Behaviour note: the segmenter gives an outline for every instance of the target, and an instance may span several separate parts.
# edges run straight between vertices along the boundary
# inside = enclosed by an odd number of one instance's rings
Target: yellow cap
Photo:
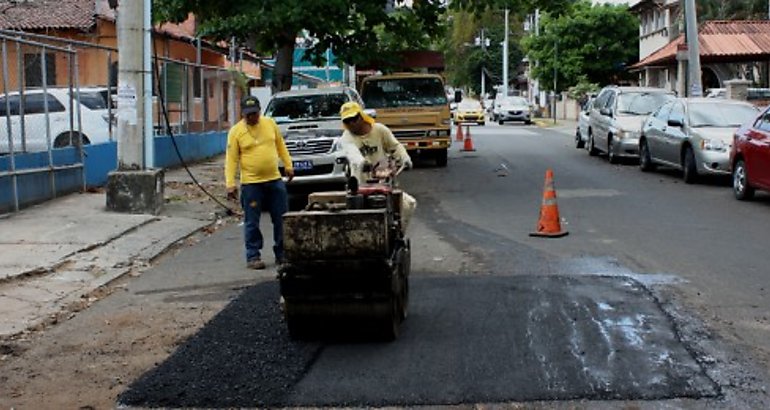
[[[340,109],[340,115],[342,120],[354,117],[359,114],[364,120],[370,124],[374,124],[375,120],[364,112],[362,107],[358,103],[350,101],[343,104]]]

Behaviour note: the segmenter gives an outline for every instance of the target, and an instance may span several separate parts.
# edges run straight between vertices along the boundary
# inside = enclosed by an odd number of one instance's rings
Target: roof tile
[[[705,60],[727,57],[748,57],[765,58],[770,57],[770,21],[764,20],[758,21],[742,20],[734,21],[706,21],[699,29],[699,36],[700,57]],[[639,68],[647,66],[668,63],[676,60],[677,45],[684,43],[684,37],[680,36],[665,46],[659,49],[632,66],[632,68]]]
[[[0,1],[0,29],[28,30],[43,29],[61,29],[65,28],[84,29],[91,28],[95,23],[96,7],[96,0],[28,0],[24,1]]]

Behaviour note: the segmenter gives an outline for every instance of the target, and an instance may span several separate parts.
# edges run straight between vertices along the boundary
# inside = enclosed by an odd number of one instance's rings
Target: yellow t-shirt
[[[244,119],[235,124],[228,133],[225,166],[225,173],[226,187],[235,187],[236,170],[240,164],[240,178],[241,184],[258,183],[275,180],[281,177],[278,167],[278,159],[282,161],[287,170],[292,170],[292,160],[285,145],[284,140],[276,123],[272,118],[261,116],[257,125],[249,126]]]

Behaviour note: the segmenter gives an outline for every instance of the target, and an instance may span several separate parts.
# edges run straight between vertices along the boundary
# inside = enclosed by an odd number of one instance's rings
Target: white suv
[[[47,150],[46,121],[50,129],[51,147],[56,148],[74,145],[78,131],[78,120],[77,105],[73,99],[74,112],[70,116],[69,88],[49,88],[45,94],[42,89],[31,89],[24,91],[23,100],[18,92],[11,92],[7,94],[0,94],[0,154],[9,153],[8,128],[8,119],[10,121],[14,152],[34,152]],[[83,144],[100,143],[110,141],[110,131],[107,104],[107,88],[103,87],[81,88],[79,92],[80,102],[80,116],[82,123],[81,139]],[[23,107],[24,129],[22,133],[21,111]],[[46,118],[44,104],[47,100],[48,120]]]
[[[331,87],[325,88],[294,90],[277,93],[272,97],[264,111],[265,115],[274,119],[278,125],[292,158],[295,177],[289,187],[294,188],[324,185],[338,189],[346,183],[345,166],[336,162],[341,153],[337,142],[343,131],[339,111],[342,104],[353,101],[363,105],[359,94],[351,87]]]

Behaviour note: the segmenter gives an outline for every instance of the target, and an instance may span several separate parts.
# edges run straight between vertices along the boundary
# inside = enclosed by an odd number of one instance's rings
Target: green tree
[[[304,57],[317,65],[324,65],[326,51],[330,46],[341,61],[354,64],[375,60],[385,64],[395,61],[397,53],[402,50],[425,48],[443,32],[444,27],[439,20],[444,8],[442,0],[415,0],[412,7],[399,7],[392,10],[386,9],[387,0],[327,0],[321,1],[288,0],[153,0],[155,21],[174,22],[184,21],[190,13],[194,13],[198,19],[200,35],[216,40],[228,40],[235,36],[240,43],[259,53],[275,54],[276,62],[272,86],[274,90],[285,90],[291,88],[294,51],[297,37],[304,32],[315,41]]]
[[[768,0],[699,0],[697,4],[698,21],[717,20],[743,20],[750,19],[763,20],[768,18]]]
[[[589,83],[606,84],[616,82],[629,76],[626,67],[638,59],[638,18],[630,13],[626,5],[593,5],[587,1],[576,2],[565,14],[557,17],[546,13],[541,20],[540,35],[532,35],[525,38],[522,43],[532,66],[532,76],[538,79],[543,89],[554,90],[554,75],[556,75],[556,91],[560,92],[578,83],[583,75]]]
[[[481,73],[483,68],[485,73],[486,91],[491,93],[493,86],[502,84],[503,76],[502,72],[504,29],[504,15],[502,11],[494,10],[486,10],[477,15],[462,11],[450,11],[451,21],[451,27],[446,40],[445,52],[447,64],[446,72],[449,83],[457,87],[468,89],[478,95],[481,91]],[[515,73],[515,69],[522,60],[523,54],[518,44],[521,34],[521,24],[519,19],[515,16],[510,19],[509,52],[509,61],[510,73]],[[483,47],[479,44],[475,44],[475,39],[479,37],[482,29],[484,30],[484,37],[489,40],[489,46]],[[509,81],[513,80],[514,76],[510,75]]]

